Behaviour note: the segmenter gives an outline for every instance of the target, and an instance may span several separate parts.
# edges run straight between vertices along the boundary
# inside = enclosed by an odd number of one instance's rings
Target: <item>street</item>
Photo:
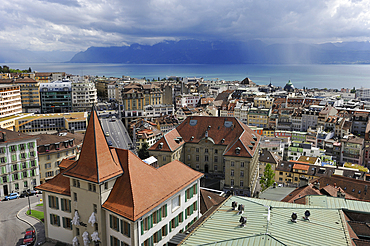
[[[130,138],[126,129],[123,124],[120,120],[111,121],[111,118],[100,118],[100,120],[104,133],[109,133],[109,137],[108,135],[107,140],[112,142],[112,146],[115,147],[125,149],[129,149],[129,144],[130,146],[132,142]]]
[[[17,213],[23,208],[28,205],[28,198],[20,198],[15,200],[5,201],[1,201],[0,204],[0,245],[18,245],[16,246],[22,245],[24,234],[26,230],[31,227],[24,222],[16,218]],[[30,199],[31,203],[37,202],[41,198],[42,198],[41,194],[37,194],[39,195],[31,196]]]

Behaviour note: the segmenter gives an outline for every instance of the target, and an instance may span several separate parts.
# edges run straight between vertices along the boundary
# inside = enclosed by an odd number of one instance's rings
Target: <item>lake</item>
[[[213,80],[220,79],[233,81],[234,80],[242,80],[247,77],[257,84],[269,84],[271,79],[272,84],[276,86],[284,86],[290,79],[296,88],[308,87],[309,88],[349,88],[370,87],[370,65],[292,65],[271,65],[249,64],[216,65],[212,64],[134,64],[111,64],[89,63],[8,63],[7,65],[11,68],[27,69],[31,67],[33,71],[44,72],[64,72],[76,75],[91,75],[111,77],[121,77],[124,75],[136,78],[141,78],[145,77],[151,79],[163,78],[169,76],[192,77],[202,77],[208,80]]]

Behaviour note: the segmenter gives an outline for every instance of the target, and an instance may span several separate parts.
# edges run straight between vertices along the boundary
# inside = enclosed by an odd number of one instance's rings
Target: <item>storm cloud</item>
[[[3,0],[0,10],[0,48],[6,48],[50,51],[54,50],[77,51],[84,50],[91,46],[121,46],[133,43],[152,44],[165,40],[195,39],[202,40],[230,40],[237,41],[258,39],[268,43],[300,42],[313,43],[348,41],[368,41],[370,37],[370,1],[366,0],[255,0],[180,0],[137,0],[133,1],[123,0]]]

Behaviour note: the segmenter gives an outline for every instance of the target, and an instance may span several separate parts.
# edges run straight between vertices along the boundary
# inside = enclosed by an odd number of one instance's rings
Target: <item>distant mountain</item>
[[[66,62],[70,60],[76,54],[75,52],[55,51],[36,51],[20,50],[4,49],[0,49],[0,62],[3,63],[23,63],[46,62]]]
[[[329,43],[309,45],[311,44],[276,44],[268,45],[260,41],[234,42],[225,42],[219,41],[215,42],[191,40],[184,40],[180,41],[166,41],[151,46],[147,45],[133,44],[129,46],[115,47],[90,47],[86,51],[78,53],[69,61],[73,63],[116,63],[139,64],[246,64],[250,63],[259,64],[339,64],[362,63],[370,63],[370,42]]]

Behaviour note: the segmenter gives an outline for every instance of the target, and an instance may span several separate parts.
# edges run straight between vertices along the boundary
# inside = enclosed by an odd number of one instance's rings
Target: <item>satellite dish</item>
[[[310,212],[309,210],[306,210],[304,214],[306,216],[302,217],[305,219],[303,220],[309,220]]]
[[[293,212],[291,216],[291,221],[294,223],[298,222],[296,221],[298,216],[297,215],[297,214]]]
[[[241,224],[241,225],[239,226],[244,227],[247,222],[247,218],[242,216],[241,217],[239,221]]]

